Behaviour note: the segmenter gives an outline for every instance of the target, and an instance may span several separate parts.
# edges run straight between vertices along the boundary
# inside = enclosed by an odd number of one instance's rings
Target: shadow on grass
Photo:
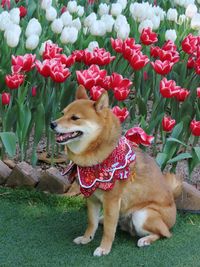
[[[140,249],[136,247],[137,238],[133,238],[118,229],[113,246],[112,252],[107,257],[96,258],[91,255],[100,242],[102,234],[102,227],[99,227],[95,238],[90,244],[83,246],[77,246],[72,242],[75,237],[83,234],[86,226],[86,212],[83,200],[74,200],[77,198],[65,198],[34,191],[2,189],[0,191],[0,266],[12,267],[25,266],[76,266],[90,267],[95,266],[149,266],[155,267],[192,266],[196,267],[200,266],[200,255],[199,251],[200,237],[200,216],[178,214],[177,223],[173,230],[173,238],[160,240],[156,242],[148,248]]]

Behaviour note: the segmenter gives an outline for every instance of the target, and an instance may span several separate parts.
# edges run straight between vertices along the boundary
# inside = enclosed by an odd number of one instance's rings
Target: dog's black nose
[[[54,121],[53,120],[50,124],[51,129],[53,130],[57,127],[57,123]]]

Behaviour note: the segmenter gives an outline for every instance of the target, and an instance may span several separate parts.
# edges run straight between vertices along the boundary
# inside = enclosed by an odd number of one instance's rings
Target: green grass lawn
[[[52,195],[47,195],[35,191],[15,190],[0,188],[0,267],[18,266],[22,267],[37,266],[45,267],[58,266],[73,266],[75,267],[82,266],[86,267],[91,266],[127,266],[173,267],[188,267],[192,266],[196,267],[200,266],[200,215],[178,214],[177,223],[173,230],[173,235],[171,239],[167,239],[159,240],[150,247],[142,248],[137,248],[136,243],[137,239],[129,236],[128,234],[118,230],[116,236],[113,246],[112,252],[107,256],[99,258],[92,256],[93,251],[99,244],[102,233],[102,228],[100,226],[95,238],[90,244],[83,246],[78,246],[73,244],[72,240],[83,233],[86,225],[86,213],[84,201],[79,198],[69,198]]]

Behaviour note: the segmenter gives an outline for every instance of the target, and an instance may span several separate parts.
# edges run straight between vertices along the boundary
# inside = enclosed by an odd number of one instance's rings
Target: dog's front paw
[[[142,237],[144,238],[140,238],[137,243],[137,246],[140,247],[149,246],[151,244],[149,238],[147,237]]]
[[[83,236],[82,236],[75,238],[73,241],[74,243],[79,244],[85,244],[89,243],[92,239],[93,238],[87,238]]]
[[[94,256],[98,256],[99,257],[104,255],[108,255],[110,251],[111,250],[107,250],[103,248],[99,247],[97,247],[94,252],[93,255]]]

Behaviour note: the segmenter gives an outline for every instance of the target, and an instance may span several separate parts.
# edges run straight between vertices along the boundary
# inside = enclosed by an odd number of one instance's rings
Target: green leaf
[[[166,166],[163,166],[167,160],[167,154],[165,153],[158,153],[156,159],[157,164],[159,165],[162,170],[164,170],[162,169]]]
[[[187,153],[182,153],[173,158],[166,163],[173,163],[186,159],[192,158],[192,155],[190,153],[186,152]]]
[[[188,162],[189,174],[191,174],[193,170],[196,166],[200,164],[200,147],[194,147],[192,150],[192,156],[191,160],[190,158]]]
[[[188,147],[188,145],[175,138],[171,137],[166,140],[168,141],[177,142],[177,143],[181,144],[186,147]]]
[[[16,135],[12,132],[1,132],[0,135],[1,139],[6,151],[7,152],[9,156],[13,157],[15,155],[16,151]]]
[[[140,114],[145,117],[147,116],[147,106],[143,99],[139,97],[138,97],[136,101],[137,101],[138,108],[139,110],[139,114]]]

